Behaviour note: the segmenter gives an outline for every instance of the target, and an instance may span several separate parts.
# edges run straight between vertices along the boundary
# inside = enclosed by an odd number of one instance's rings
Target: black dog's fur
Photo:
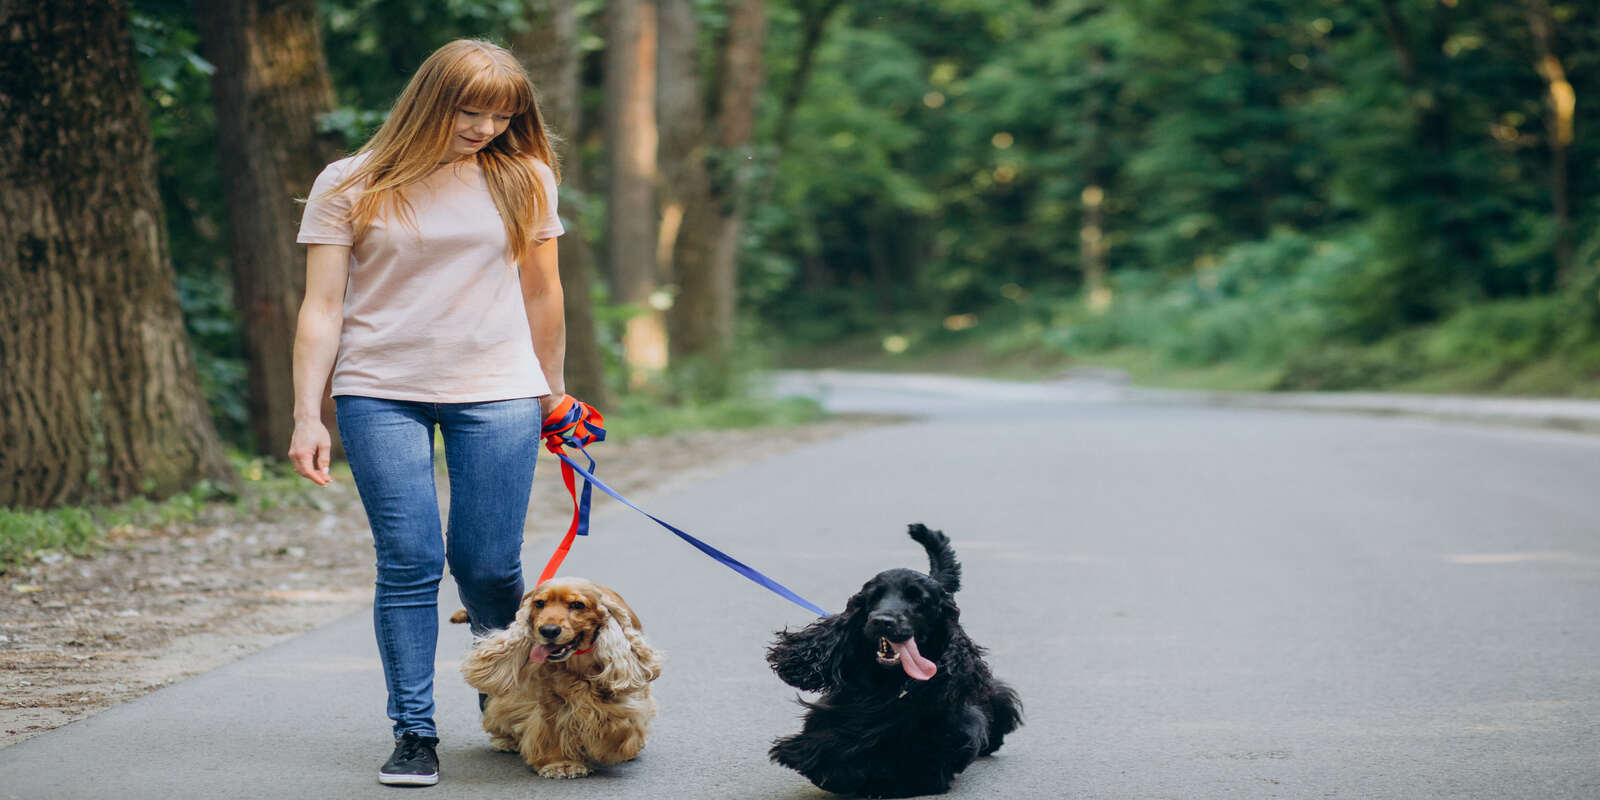
[[[925,548],[930,560],[930,575],[907,569],[886,570],[870,580],[848,602],[844,613],[825,618],[797,632],[781,631],[766,658],[783,682],[802,690],[823,692],[816,702],[801,701],[808,708],[801,733],[779,739],[770,750],[771,760],[800,772],[822,789],[840,794],[876,797],[903,797],[947,792],[954,777],[976,758],[998,751],[1005,736],[1021,724],[1022,706],[1014,690],[993,677],[979,648],[962,630],[954,597],[960,586],[961,568],[945,534],[913,523],[908,534]],[[885,666],[876,659],[880,636],[901,643],[910,634],[925,657],[937,663],[937,673],[927,681],[911,680],[898,666]]]

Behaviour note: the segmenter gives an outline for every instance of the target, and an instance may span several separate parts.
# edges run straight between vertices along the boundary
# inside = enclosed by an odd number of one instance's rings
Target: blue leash
[[[641,509],[601,481],[592,473],[597,463],[576,437],[556,433],[562,442],[577,449],[589,460],[589,468],[585,469],[557,447],[548,447],[571,471],[585,479],[581,503],[574,497],[578,518],[557,556],[564,556],[573,535],[587,535],[590,486],[598,488],[603,492],[658,524],[713,559],[721,563],[755,583],[820,616],[831,616],[826,611],[756,570],[675,526]],[[584,411],[581,405],[575,402],[565,415],[567,424],[546,422],[546,429],[567,427]],[[584,437],[592,441],[601,441],[604,437],[604,429],[591,421],[586,427],[597,434]],[[545,571],[553,574],[556,560]]]

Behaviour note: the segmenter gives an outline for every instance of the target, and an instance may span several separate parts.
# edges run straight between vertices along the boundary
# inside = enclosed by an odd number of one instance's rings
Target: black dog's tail
[[[920,523],[915,523],[908,526],[908,535],[922,545],[927,552],[930,562],[929,574],[949,593],[953,594],[960,590],[961,567],[949,542],[949,538],[941,531],[932,530]]]

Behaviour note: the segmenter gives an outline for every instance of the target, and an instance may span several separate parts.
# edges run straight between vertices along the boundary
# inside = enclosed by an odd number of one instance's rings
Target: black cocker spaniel
[[[848,602],[845,612],[819,620],[798,632],[781,631],[766,658],[781,680],[798,689],[823,693],[815,702],[800,701],[808,708],[801,733],[776,740],[769,753],[772,760],[799,772],[825,791],[871,797],[903,797],[947,792],[954,777],[976,758],[998,751],[1005,736],[1021,724],[1022,706],[1014,690],[993,677],[980,649],[962,630],[954,597],[960,586],[961,568],[945,534],[914,523],[908,533],[929,553],[930,575],[907,569],[889,569],[872,578]]]

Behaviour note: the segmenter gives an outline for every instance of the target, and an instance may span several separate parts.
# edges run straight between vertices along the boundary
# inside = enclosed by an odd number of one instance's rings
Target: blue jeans
[[[374,625],[388,690],[388,709],[396,737],[407,731],[435,737],[433,682],[438,633],[438,587],[447,563],[476,634],[511,625],[524,590],[520,556],[524,526],[540,435],[541,415],[537,398],[456,404],[401,401],[357,396],[336,397],[339,434],[373,533],[377,563]],[[450,488],[448,527],[442,531],[434,478],[433,431],[437,425],[443,438]]]

